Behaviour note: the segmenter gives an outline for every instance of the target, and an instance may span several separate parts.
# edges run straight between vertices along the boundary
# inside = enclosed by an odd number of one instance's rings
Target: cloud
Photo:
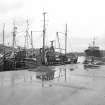
[[[6,14],[17,9],[19,9],[23,7],[23,2],[19,1],[15,1],[15,0],[14,1],[10,0],[9,1],[3,0],[4,1],[0,1],[0,14]]]
[[[69,37],[69,32],[71,33],[70,36],[70,40],[68,40],[68,49],[72,50],[71,49],[80,51],[80,50],[84,51],[84,49],[86,49],[94,36],[97,37],[96,44],[102,46],[104,49],[105,31],[104,33],[105,27],[105,18],[104,9],[105,11],[104,1],[102,0],[87,0],[89,1],[83,0],[0,0],[0,32],[2,32],[3,23],[5,23],[6,24],[5,33],[7,37],[6,37],[8,40],[9,41],[11,34],[11,33],[13,30],[13,23],[14,19],[18,28],[18,31],[22,30],[24,31],[26,28],[26,21],[27,17],[29,18],[30,28],[30,29],[35,30],[42,30],[43,26],[43,14],[42,16],[43,8],[47,12],[46,19],[46,39],[48,43],[51,39],[55,40],[56,34],[57,31],[64,32],[65,32],[65,25],[67,22],[68,26],[68,35]],[[34,33],[34,44],[35,48],[41,45],[43,43],[36,42],[40,40],[38,39],[43,39],[39,37],[41,33]],[[19,40],[17,43],[21,44],[21,41],[24,41],[24,38],[22,39],[21,35],[24,37],[23,32],[20,36],[18,34],[17,36],[17,40]],[[64,44],[63,42],[65,41],[62,41],[63,45]],[[0,40],[1,42],[3,41],[1,40]],[[1,35],[0,37],[1,39]]]

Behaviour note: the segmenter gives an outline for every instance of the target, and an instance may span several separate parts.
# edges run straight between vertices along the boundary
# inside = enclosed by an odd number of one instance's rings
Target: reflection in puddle
[[[89,71],[84,70],[84,68],[82,64],[77,64],[73,65],[68,65],[58,66],[54,67],[55,72],[54,73],[51,77],[51,78],[47,76],[49,75],[44,75],[44,79],[45,83],[47,83],[51,81],[52,84],[52,82],[55,83],[53,82],[60,83],[65,83],[65,81],[66,80],[68,84],[72,82],[73,83],[77,84],[78,83],[85,83],[86,81],[90,82],[91,80],[90,76],[91,77],[92,75],[92,78],[96,78],[99,74],[100,78],[103,74],[104,76],[104,71],[100,70],[95,71],[97,70],[92,71],[94,70],[87,70]],[[32,71],[24,70],[20,70],[22,71],[14,71],[0,72],[0,87],[5,87],[9,86],[13,87],[19,85],[21,85],[29,83],[37,83],[41,84],[42,83],[42,79],[40,76],[40,79],[36,78],[37,77],[38,77],[40,73]],[[100,71],[100,75],[99,73]],[[54,79],[51,79],[52,78]]]
[[[35,77],[38,77],[40,73],[39,72],[35,72],[26,70],[21,70],[23,71],[14,71],[0,72],[0,87],[12,86],[13,87],[16,85],[22,84],[30,82],[36,82],[40,81],[41,83],[42,79],[42,78],[39,79]],[[41,76],[45,78],[43,78],[44,81],[48,80],[46,81],[53,80],[54,79],[55,81],[57,77],[58,79],[62,77],[63,75],[64,77],[65,72],[65,68],[59,67],[61,68],[56,68],[54,72],[44,74],[44,76],[40,75],[41,78]]]
[[[0,72],[0,85],[1,87],[6,86],[12,86],[23,83],[30,81],[33,79],[35,79],[35,73],[33,73],[26,71],[9,71],[11,72],[7,71],[9,72]]]

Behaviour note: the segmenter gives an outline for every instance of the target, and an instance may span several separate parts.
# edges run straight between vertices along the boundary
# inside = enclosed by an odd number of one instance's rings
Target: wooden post
[[[42,87],[44,87],[44,73],[42,71]]]
[[[65,82],[66,80],[66,67],[65,69]]]
[[[30,80],[32,83],[32,75],[30,71]]]
[[[61,71],[62,73],[61,69],[60,67],[59,71],[58,82],[61,76]]]

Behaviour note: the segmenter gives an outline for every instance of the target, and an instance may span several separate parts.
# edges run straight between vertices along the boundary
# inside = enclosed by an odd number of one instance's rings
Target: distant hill
[[[70,53],[70,55],[74,54],[78,56],[85,56],[85,53],[83,52],[72,52],[67,54],[69,55]]]
[[[75,53],[79,56],[85,56],[85,53],[83,52],[77,52]]]
[[[10,46],[3,46],[1,43],[0,45],[0,54],[3,54],[4,53],[4,49],[5,49],[5,53],[10,52],[14,49]],[[31,55],[32,55],[32,50],[36,56],[39,55],[39,48],[35,49],[29,48],[31,49],[27,49],[28,54]],[[71,53],[67,53],[67,55],[71,55],[74,54],[78,56],[85,56],[85,53],[83,52],[69,52]],[[101,51],[104,57],[105,55],[105,50]],[[59,55],[59,52],[56,52],[57,55]],[[24,49],[21,47],[20,47],[20,48]],[[15,50],[17,50],[16,48]]]

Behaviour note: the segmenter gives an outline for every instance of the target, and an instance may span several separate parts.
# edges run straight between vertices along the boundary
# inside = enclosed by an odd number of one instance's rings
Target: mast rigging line
[[[41,31],[31,31],[34,32],[43,32]]]
[[[61,32],[57,32],[57,36],[59,45],[59,49],[60,48],[59,35],[58,34],[60,33],[64,35],[65,35],[65,56],[67,52],[67,25],[66,23],[66,28],[65,33]],[[60,52],[61,52],[61,51],[60,50]]]
[[[29,33],[29,23],[27,18],[26,22],[27,24],[26,29],[25,33],[26,31],[25,39],[25,43],[24,47],[26,48],[29,47],[29,42],[31,44],[30,40],[31,42],[31,37]]]
[[[57,32],[60,33],[64,35],[66,33],[61,32]]]
[[[42,36],[42,34],[44,32],[40,31],[35,31],[31,30],[31,34],[36,33],[41,33],[41,35],[38,36]]]

